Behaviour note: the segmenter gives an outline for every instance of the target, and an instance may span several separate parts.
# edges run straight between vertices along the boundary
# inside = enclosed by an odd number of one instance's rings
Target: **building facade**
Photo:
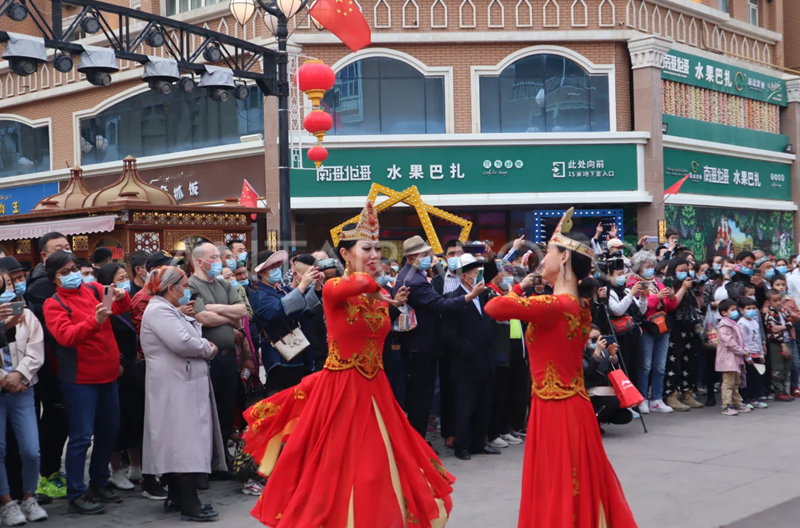
[[[400,191],[416,185],[425,202],[473,220],[472,238],[491,241],[498,247],[523,232],[532,240],[545,240],[565,207],[577,206],[576,227],[592,235],[597,224],[616,225],[628,242],[657,232],[657,220],[666,219],[701,254],[759,246],[784,254],[796,252],[798,185],[794,149],[800,142],[800,79],[789,69],[800,66],[800,44],[792,30],[800,21],[800,8],[787,0],[446,0],[348,0],[349,9],[360,9],[373,30],[372,45],[354,54],[329,33],[313,30],[304,9],[290,23],[290,70],[310,58],[325,60],[337,74],[336,84],[321,105],[334,116],[334,127],[324,139],[330,158],[317,170],[304,153],[316,140],[301,130],[306,101],[294,89],[291,96],[292,154],[291,195],[296,246],[317,249],[329,239],[329,229],[357,213],[373,182]],[[202,93],[156,95],[142,82],[140,65],[122,62],[110,87],[92,87],[76,72],[64,75],[42,67],[33,77],[17,78],[0,62],[0,195],[31,194],[69,178],[68,166],[79,163],[91,188],[107,185],[118,173],[125,155],[136,156],[143,180],[169,190],[180,203],[216,204],[239,194],[244,177],[256,188],[272,211],[266,229],[278,228],[277,101],[261,98],[254,88],[246,101],[213,102]],[[242,28],[229,15],[227,3],[147,1],[137,7],[269,46],[275,41],[258,16]],[[418,216],[399,206],[382,213],[383,238],[397,240],[423,231]],[[460,229],[444,220],[433,219],[441,238],[455,237]],[[681,192],[664,197],[664,190],[688,174]],[[97,36],[84,36],[87,44],[103,40]]]

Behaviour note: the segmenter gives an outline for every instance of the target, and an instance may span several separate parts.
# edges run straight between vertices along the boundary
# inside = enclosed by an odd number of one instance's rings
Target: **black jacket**
[[[481,313],[473,302],[467,303],[458,311],[448,313],[442,317],[442,336],[447,345],[450,356],[450,377],[455,378],[478,380],[491,378],[495,375],[497,363],[494,322],[486,313],[485,306],[488,301],[488,292],[484,292],[479,298],[481,306]],[[462,287],[444,296],[448,299],[463,299],[464,291]]]
[[[444,283],[444,278],[448,268],[439,263],[434,268],[434,276],[431,282],[431,284],[434,289],[439,295],[443,295]],[[499,273],[493,260],[484,266],[484,283],[488,286]]]
[[[55,375],[56,370],[53,361],[54,356],[57,344],[55,340],[48,331],[43,312],[43,306],[45,301],[55,295],[56,291],[55,285],[48,279],[44,264],[39,263],[30,274],[28,278],[26,290],[24,297],[27,303],[28,308],[32,310],[41,324],[44,332],[45,356],[43,367],[39,372],[39,378],[47,378],[50,374]]]

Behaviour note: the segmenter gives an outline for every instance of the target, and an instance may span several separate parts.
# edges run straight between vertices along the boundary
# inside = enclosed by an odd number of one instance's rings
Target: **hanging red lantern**
[[[316,167],[319,167],[323,161],[325,161],[328,157],[328,152],[326,148],[320,145],[316,145],[309,149],[307,156],[310,160],[314,162]]]
[[[306,115],[303,122],[304,128],[310,133],[317,137],[320,142],[322,141],[327,131],[331,129],[333,125],[333,119],[329,114],[320,109],[317,109]]]
[[[325,93],[333,87],[335,83],[335,74],[331,67],[318,60],[308,60],[297,70],[297,81],[299,89],[307,95],[311,99],[313,107],[318,107]]]

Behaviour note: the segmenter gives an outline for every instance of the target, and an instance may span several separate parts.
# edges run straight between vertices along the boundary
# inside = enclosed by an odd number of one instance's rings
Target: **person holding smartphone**
[[[610,343],[601,334],[600,330],[596,325],[592,325],[583,355],[583,362],[585,385],[600,426],[601,435],[605,433],[602,427],[603,424],[623,425],[632,422],[633,414],[627,409],[622,408],[614,390],[609,381],[608,376],[613,366],[619,365],[619,346],[616,342]]]

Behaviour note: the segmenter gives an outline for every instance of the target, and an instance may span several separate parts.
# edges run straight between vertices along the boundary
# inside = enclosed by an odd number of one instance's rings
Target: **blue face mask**
[[[131,287],[130,282],[131,281],[124,281],[122,282],[118,282],[116,286],[121,289],[125,290],[126,292],[130,292]]]
[[[184,289],[182,297],[178,298],[178,300],[179,306],[183,306],[187,304],[191,299],[191,290],[189,289]]]
[[[745,314],[746,318],[750,319],[754,319],[759,316],[758,315],[758,310],[756,309],[749,309],[745,311]]]
[[[768,269],[770,270],[766,270],[764,274],[765,278],[768,280],[772,279],[775,275],[775,273],[776,273],[774,269]]]
[[[733,277],[736,273],[736,271],[732,269],[731,268],[729,277],[732,278],[733,278]]]
[[[676,272],[676,277],[679,281],[683,281],[684,280],[688,277],[688,273],[686,272]]]
[[[237,280],[236,283],[237,284],[240,286],[244,287],[248,285],[250,281],[246,280]]]
[[[733,320],[737,320],[738,319],[740,315],[738,310],[733,310],[733,311],[729,313],[728,317]]]
[[[221,275],[223,266],[221,262],[213,262],[215,263],[210,263],[211,266],[208,272],[208,274],[211,278],[215,278]]]
[[[0,303],[8,303],[15,299],[17,296],[15,292],[7,289],[1,294],[0,295]]]
[[[787,266],[778,266],[776,271],[782,275],[784,275],[788,274],[788,270],[789,271]]]
[[[65,276],[61,276],[61,287],[65,289],[76,289],[84,282],[79,271],[75,271]]]
[[[615,285],[619,287],[624,286],[626,283],[626,277],[624,276],[618,276],[614,278],[615,282]]]
[[[599,271],[597,271],[594,273],[594,277],[597,279],[600,279],[602,275],[603,274]]]
[[[267,279],[270,284],[278,284],[282,280],[283,274],[281,268],[276,268],[269,271],[268,279]]]
[[[246,252],[241,252],[237,257],[239,262],[244,263],[246,263],[248,253]]]
[[[237,269],[238,265],[238,261],[233,259],[226,259],[226,265],[231,271],[235,271]]]
[[[722,269],[722,265],[720,263],[717,263],[713,264],[713,269],[717,271],[719,271]]]
[[[391,268],[393,271],[398,272],[399,270],[399,266],[397,265],[392,265]]]
[[[26,291],[26,282],[19,282],[14,284],[15,291],[18,296],[23,296]]]
[[[447,264],[450,271],[454,272],[458,269],[459,259],[458,257],[452,257],[447,259]]]
[[[417,268],[422,271],[426,271],[431,268],[432,261],[432,257],[428,256],[427,256],[418,260],[417,264]]]
[[[695,271],[691,270],[690,272],[689,270],[689,276],[693,278],[695,278]]]
[[[650,268],[648,269],[644,269],[641,275],[645,278],[653,278],[655,274],[655,272],[654,268]]]
[[[382,275],[377,278],[376,277],[376,281],[380,286],[385,287],[389,282],[391,278],[387,275]]]
[[[597,346],[597,344],[596,342],[592,342],[588,344],[588,348],[591,350],[595,350]]]
[[[698,279],[702,281],[706,281],[707,279],[707,275],[703,274],[701,274],[697,276]]]
[[[87,276],[83,276],[82,278],[82,282],[85,283],[95,282],[96,279],[95,279],[94,275],[89,275]]]
[[[232,285],[234,288],[238,287],[238,281],[234,278],[232,279],[229,280],[229,281]]]
[[[509,289],[514,285],[514,277],[503,277],[502,280],[503,284]]]
[[[754,269],[743,266],[742,265],[740,272],[745,275],[748,276],[753,276],[754,274]]]

